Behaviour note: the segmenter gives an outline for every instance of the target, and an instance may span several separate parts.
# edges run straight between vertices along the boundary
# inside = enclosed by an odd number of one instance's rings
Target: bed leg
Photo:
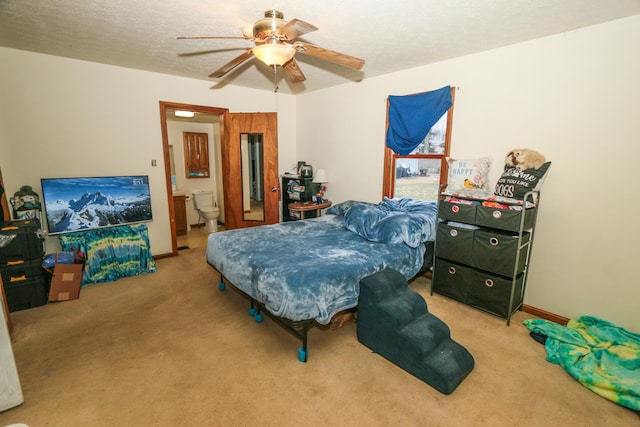
[[[257,323],[262,323],[263,321],[263,316],[260,310],[260,307],[255,305],[253,297],[252,299],[251,297],[251,304],[249,310],[249,315],[253,317]]]
[[[300,347],[298,351],[298,360],[301,362],[306,363],[307,361],[308,351],[305,346],[301,347]]]
[[[298,360],[301,362],[306,363],[307,361],[308,356],[307,337],[307,330],[306,325],[301,336],[302,340],[302,345],[298,350]]]
[[[308,358],[308,354],[307,339],[308,332],[314,322],[310,322],[312,321],[303,323],[301,333],[300,331],[299,335],[302,341],[302,346],[298,350],[298,360],[301,362],[306,363]]]

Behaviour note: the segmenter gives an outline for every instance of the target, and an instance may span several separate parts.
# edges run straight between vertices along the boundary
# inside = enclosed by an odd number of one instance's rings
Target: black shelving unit
[[[303,178],[295,176],[282,176],[282,215],[283,221],[292,221],[300,219],[299,214],[300,213],[290,212],[288,208],[289,204],[297,202],[305,202],[312,201],[313,195],[316,194],[320,184],[316,183],[313,183],[312,178]],[[310,211],[305,214],[305,218],[312,218],[318,214],[314,211]]]
[[[529,191],[522,200],[500,201],[506,208],[493,207],[491,201],[484,206],[482,200],[453,196],[457,201],[447,201],[446,195],[440,195],[438,207],[438,221],[435,248],[434,266],[431,291],[441,294],[476,308],[506,319],[508,325],[514,312],[522,307],[539,201],[539,193]]]

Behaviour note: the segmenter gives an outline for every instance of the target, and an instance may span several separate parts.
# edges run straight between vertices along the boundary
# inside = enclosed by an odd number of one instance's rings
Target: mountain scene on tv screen
[[[125,194],[119,191],[117,196],[108,194],[103,190],[94,189],[74,198],[63,198],[52,201],[47,201],[46,206],[48,223],[50,233],[56,233],[126,224],[152,220],[150,196],[147,192]]]

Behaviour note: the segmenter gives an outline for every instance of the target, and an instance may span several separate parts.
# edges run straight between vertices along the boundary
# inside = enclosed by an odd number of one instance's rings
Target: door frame
[[[177,237],[175,219],[175,210],[173,200],[173,193],[171,181],[171,169],[169,143],[167,127],[166,112],[170,109],[191,111],[216,115],[220,115],[221,123],[223,120],[224,114],[228,112],[227,108],[212,107],[163,101],[159,101],[162,139],[164,161],[166,186],[168,201],[170,225],[172,244],[172,255],[176,256],[179,254],[177,242]]]

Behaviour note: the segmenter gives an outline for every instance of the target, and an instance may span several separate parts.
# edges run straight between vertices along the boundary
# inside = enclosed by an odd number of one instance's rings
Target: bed
[[[308,360],[307,333],[314,323],[328,325],[335,314],[357,307],[360,279],[389,267],[401,272],[408,280],[430,265],[431,257],[426,251],[435,238],[437,203],[404,198],[400,199],[386,199],[377,204],[350,201],[336,205],[318,218],[212,233],[208,239],[206,255],[207,262],[220,274],[220,291],[230,284],[248,296],[251,302],[249,311],[260,323],[263,311],[293,332],[303,341],[297,355],[300,361]]]

